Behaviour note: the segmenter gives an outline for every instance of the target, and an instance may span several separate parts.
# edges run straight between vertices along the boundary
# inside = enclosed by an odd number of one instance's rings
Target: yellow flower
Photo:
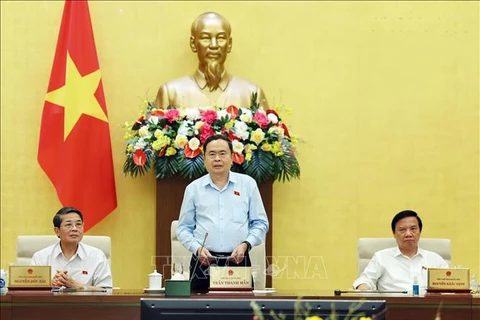
[[[258,145],[264,140],[265,134],[262,130],[262,129],[259,128],[257,129],[251,133],[251,140],[257,144]]]
[[[199,121],[195,123],[195,129],[200,129],[202,127],[204,123],[201,121]]]
[[[166,151],[166,156],[171,156],[176,154],[177,152],[177,150],[173,147],[168,147]]]
[[[324,319],[318,316],[309,316],[304,319],[306,320],[322,320]]]
[[[125,140],[129,140],[135,137],[135,132],[131,130],[129,130],[125,132],[124,137]]]
[[[372,318],[368,317],[363,317],[359,318],[359,320],[372,320]]]
[[[159,151],[160,150],[165,146],[169,144],[170,144],[170,138],[164,135],[163,135],[157,139],[157,140],[152,143],[152,147],[155,151]]]
[[[225,125],[225,129],[226,129],[228,130],[234,126],[235,120],[232,120],[228,121]]]
[[[178,148],[184,148],[185,146],[188,142],[188,138],[186,136],[182,135],[177,135],[175,139],[175,146]]]
[[[138,131],[138,133],[140,137],[144,137],[147,136],[148,132],[148,126],[144,125],[146,126],[142,126]]]
[[[252,152],[250,151],[248,152],[246,152],[245,159],[246,161],[250,161],[252,157]]]
[[[160,137],[164,135],[164,134],[162,130],[156,129],[154,133],[154,135],[158,140],[159,138]]]
[[[272,151],[272,145],[268,144],[269,143],[265,143],[261,146],[261,150],[265,151],[266,152]]]
[[[134,148],[133,144],[128,144],[126,150],[129,154],[130,153],[133,152]]]

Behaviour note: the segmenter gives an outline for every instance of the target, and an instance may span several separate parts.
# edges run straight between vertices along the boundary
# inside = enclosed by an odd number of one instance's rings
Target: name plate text
[[[37,287],[51,287],[51,266],[9,266],[9,288]]]
[[[227,267],[210,266],[210,288],[234,289],[235,288],[252,288],[252,271],[251,267]]]
[[[427,289],[440,290],[469,290],[469,281],[470,277],[468,268],[428,268],[428,284]]]

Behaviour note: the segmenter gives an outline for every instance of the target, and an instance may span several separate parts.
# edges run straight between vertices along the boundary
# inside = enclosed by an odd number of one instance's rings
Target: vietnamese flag
[[[83,213],[85,222],[85,231],[95,225],[116,208],[117,204],[108,116],[88,5],[86,0],[66,0],[51,73],[42,116],[38,154],[39,164],[52,182],[62,205],[76,207]]]

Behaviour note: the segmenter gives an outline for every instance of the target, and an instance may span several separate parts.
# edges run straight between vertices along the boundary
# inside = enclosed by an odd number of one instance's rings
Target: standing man
[[[251,106],[251,98],[253,93],[257,94],[257,102],[265,109],[269,108],[264,94],[260,87],[251,82],[229,74],[226,70],[224,65],[228,54],[232,47],[231,26],[225,18],[216,12],[208,12],[199,16],[193,23],[191,27],[190,48],[198,56],[198,67],[194,74],[170,81],[160,87],[155,103],[158,108],[177,107],[209,107],[216,106],[220,108],[226,108],[231,105],[247,108]]]
[[[213,135],[206,139],[203,145],[206,169],[208,174],[194,181],[187,186],[182,204],[177,231],[177,236],[182,245],[192,253],[190,272],[192,280],[192,290],[199,291],[206,291],[209,285],[208,266],[213,262],[220,266],[226,265],[233,266],[252,266],[248,253],[251,248],[264,242],[266,234],[269,228],[269,223],[257,185],[254,179],[247,175],[231,172],[232,160],[232,146],[228,138],[222,135]],[[231,257],[228,259],[216,259],[219,257]],[[204,247],[201,246],[206,238]]]
[[[53,219],[54,231],[60,240],[59,242],[35,253],[32,258],[32,265],[51,266],[52,274],[52,282],[53,286],[79,289],[80,290],[94,290],[98,288],[112,288],[112,276],[108,262],[104,253],[99,249],[82,243],[84,222],[82,213],[78,209],[71,207],[64,207],[55,214]]]
[[[419,248],[418,243],[420,238],[423,225],[421,220],[415,211],[408,210],[404,210],[395,215],[391,223],[391,227],[393,235],[397,243],[397,247],[390,248],[381,250],[375,253],[372,259],[358,279],[353,282],[353,288],[360,290],[380,290],[411,291],[416,276],[421,291],[425,292],[426,286],[425,268],[431,267],[436,268],[449,267],[444,259],[436,253]]]

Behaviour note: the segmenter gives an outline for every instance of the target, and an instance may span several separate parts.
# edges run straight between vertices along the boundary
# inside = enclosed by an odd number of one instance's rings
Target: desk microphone
[[[334,290],[334,292],[335,296],[339,296],[343,293],[361,293],[361,294],[365,293],[380,294],[385,293],[392,294],[390,293],[401,294],[407,294],[408,292],[409,291],[405,291],[385,290],[342,290],[336,289],[338,290]]]
[[[194,274],[195,276],[196,269],[198,265],[199,260],[199,256],[197,254],[197,259],[195,264],[194,269],[191,275],[190,280],[191,281],[192,281]],[[204,247],[208,234],[208,232],[206,232],[202,243],[200,249],[200,255]]]

